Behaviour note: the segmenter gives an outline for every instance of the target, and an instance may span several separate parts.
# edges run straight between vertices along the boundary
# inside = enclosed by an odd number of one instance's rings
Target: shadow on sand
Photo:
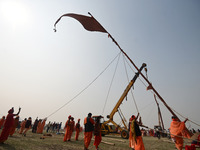
[[[11,145],[5,143],[1,144],[3,143],[0,144],[0,149],[3,150],[1,149],[10,150],[16,150],[16,148]]]

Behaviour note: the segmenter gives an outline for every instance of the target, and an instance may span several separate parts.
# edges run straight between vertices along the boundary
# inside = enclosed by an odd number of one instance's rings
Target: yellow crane
[[[147,66],[145,65],[147,64],[143,63],[139,70],[135,75],[133,78],[129,83],[121,96],[113,109],[110,114],[110,115],[107,116],[108,120],[103,122],[101,120],[101,131],[102,135],[106,135],[110,133],[116,133],[117,130],[120,130],[121,136],[122,138],[127,139],[129,138],[128,128],[125,122],[126,122],[125,118],[120,111],[119,107],[122,103],[124,99],[127,95],[133,85],[138,77],[139,77],[139,75],[143,68]],[[123,127],[120,127],[113,119],[114,116],[116,112],[119,112],[123,125]],[[94,121],[98,116],[93,116]],[[108,124],[110,123],[113,124],[113,125]],[[115,129],[113,129],[113,126],[114,126]],[[102,116],[101,118],[103,118]]]

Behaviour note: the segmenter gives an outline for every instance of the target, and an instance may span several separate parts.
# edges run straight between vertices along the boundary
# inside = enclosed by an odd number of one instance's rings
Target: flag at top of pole
[[[101,32],[108,33],[96,19],[89,13],[87,13],[91,15],[91,17],[78,14],[70,13],[62,15],[55,23],[54,26],[55,28],[54,29],[55,33],[57,31],[56,28],[56,24],[60,21],[62,17],[66,16],[71,17],[79,21],[83,26],[86,30],[91,31],[96,31]]]
[[[55,23],[54,26],[55,27],[54,30],[56,33],[56,24],[60,21],[62,17],[66,16],[71,17],[79,21],[83,26],[86,30],[91,31],[96,31],[106,33],[108,33],[108,37],[112,39],[113,42],[117,45],[120,50],[128,59],[136,69],[139,73],[144,79],[148,84],[147,90],[153,90],[153,91],[163,103],[171,113],[172,115],[177,117],[179,121],[181,121],[180,120],[170,107],[167,104],[164,100],[156,90],[153,86],[151,82],[147,79],[135,64],[130,58],[124,51],[116,41],[104,28],[89,12],[88,13],[91,17],[86,16],[77,14],[70,13],[62,15]]]

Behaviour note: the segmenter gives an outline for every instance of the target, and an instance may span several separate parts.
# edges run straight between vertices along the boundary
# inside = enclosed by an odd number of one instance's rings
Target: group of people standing
[[[86,118],[84,118],[84,150],[88,150],[88,146],[89,147],[94,132],[94,140],[95,138],[94,145],[97,150],[100,143],[102,138],[101,137],[100,117],[99,115],[95,121],[92,119],[92,115],[90,112]],[[71,137],[74,130],[74,127],[76,132],[75,135],[75,140],[78,141],[79,133],[80,133],[82,129],[80,125],[80,119],[78,119],[76,125],[75,124],[74,118],[70,115],[68,116],[68,120],[66,121],[64,129],[65,129],[65,133],[63,141],[65,142],[67,141],[71,141]]]
[[[65,133],[63,141],[65,142],[66,141],[71,141],[71,137],[74,130],[75,123],[74,119],[70,114],[68,117],[68,120],[66,121],[64,129],[66,130]],[[74,138],[78,140],[78,137],[76,137]],[[79,121],[80,123],[80,120]],[[77,134],[78,136],[78,133]]]
[[[185,121],[181,122],[177,117],[178,116],[172,116],[171,120],[172,119],[169,130],[170,132],[170,136],[173,142],[174,142],[177,149],[180,150],[184,149],[183,142],[183,138],[191,138],[192,134],[186,127],[185,124],[188,119],[186,117]],[[134,150],[145,150],[144,144],[143,143],[141,131],[139,127],[141,124],[142,126],[141,120],[137,121],[139,114],[138,115],[136,118],[133,114],[133,117],[132,115],[129,121],[129,147],[133,149]],[[197,145],[199,146],[200,135],[199,135],[197,140],[190,145],[192,146],[187,145],[186,144],[185,149],[190,150],[195,150],[195,145]]]
[[[62,127],[62,122],[58,123],[54,122],[56,121],[52,122],[50,120],[46,126],[46,130],[47,134],[49,132],[55,133],[55,131],[58,135],[60,133],[61,125]]]
[[[100,120],[101,116],[98,116],[95,121],[92,118],[92,113],[89,113],[87,117],[85,118],[84,119],[84,150],[88,150],[89,145],[90,145],[93,134],[94,132],[94,145],[96,149],[98,149],[102,139],[101,135],[101,131]],[[141,130],[140,132],[138,121],[137,123],[137,118],[133,115],[130,120],[130,126],[129,124],[130,132],[130,137],[129,139],[130,143],[130,147],[136,150],[139,149],[139,150],[143,150],[144,146],[141,135]],[[14,112],[14,108],[12,108],[12,109],[8,111],[8,114],[5,120],[4,125],[0,138],[0,143],[2,143],[7,139],[9,135],[14,133],[16,129],[13,129],[13,125],[17,126],[16,125],[17,121],[16,122],[14,121],[19,119],[18,115],[20,112],[21,108],[19,108],[19,110],[17,114],[13,114]],[[29,117],[27,121],[26,117],[21,123],[21,127],[19,133],[24,135],[25,137],[27,132],[27,131],[32,128],[32,132],[35,133],[42,133],[46,120],[47,119],[39,119],[39,121],[37,117],[32,127],[32,121],[31,117]],[[78,140],[79,134],[81,130],[80,122],[79,118],[75,126],[75,124],[74,118],[70,115],[69,115],[64,128],[65,129],[65,133],[63,141],[70,141],[73,132],[75,127],[76,134],[75,135],[75,140]],[[12,117],[17,116],[15,119]]]
[[[26,136],[27,131],[32,128],[32,132],[35,133],[42,133],[43,131],[46,120],[46,118],[42,120],[43,119],[38,120],[37,117],[33,125],[32,127],[32,119],[30,116],[27,120],[26,118],[20,123],[19,120],[19,114],[21,110],[21,108],[20,107],[18,113],[14,114],[14,109],[13,107],[8,111],[8,115],[6,117],[4,116],[1,118],[0,123],[0,130],[2,127],[2,131],[0,135],[0,143],[4,143],[8,138],[10,134],[11,137],[15,132],[15,131],[19,124],[20,124],[20,125],[19,134],[23,134],[21,135]]]
[[[43,133],[43,131],[47,118],[42,119],[38,119],[38,117],[37,117],[34,122],[32,129],[32,133],[36,133],[41,134]]]
[[[27,131],[32,127],[32,119],[30,116],[27,121],[26,117],[23,121],[22,121],[20,125],[20,129],[19,134],[23,134],[21,135],[26,136]]]
[[[185,123],[188,119],[184,120],[186,121],[181,122],[176,116],[172,116],[172,122],[171,122],[169,130],[170,130],[170,135],[172,139],[172,140],[175,144],[175,145],[178,150],[182,150],[183,148],[183,137],[187,138],[191,138],[191,134],[187,129],[185,125]],[[143,143],[141,131],[139,128],[140,125],[142,125],[141,120],[137,121],[139,115],[139,113],[137,117],[133,116],[135,115],[131,116],[129,124],[129,146],[134,150],[145,150],[145,148]],[[194,145],[193,144],[190,148],[190,146],[186,146],[185,149],[189,150],[192,146],[194,147]],[[191,150],[193,150],[192,148]]]
[[[88,115],[84,120],[84,150],[88,150],[90,143],[94,133],[94,145],[96,149],[98,149],[102,139],[101,134],[101,127],[100,122],[101,116],[97,116],[94,121],[92,117],[92,113],[88,113]],[[19,114],[21,110],[21,108],[19,108],[18,113],[14,114],[14,109],[13,107],[8,111],[8,115],[5,117],[4,115],[0,120],[0,130],[2,127],[2,131],[0,135],[0,143],[4,143],[8,138],[9,134],[11,137],[15,132],[15,130],[19,123]],[[138,122],[137,120],[139,113],[136,118],[133,114],[129,120],[129,147],[134,150],[145,150],[141,132],[139,126],[142,125],[141,120],[140,118]],[[183,148],[183,136],[189,138],[191,137],[185,126],[185,121],[186,123],[187,119],[183,122],[180,122],[178,118],[176,116],[172,116],[172,121],[170,127],[170,133],[171,137],[175,143],[176,147],[178,150],[182,150]],[[43,131],[47,118],[43,119],[39,119],[39,121],[37,117],[32,127],[32,119],[30,116],[27,120],[26,118],[21,122],[20,127],[19,134],[26,136],[27,131],[32,128],[32,132],[35,133],[43,133]],[[69,115],[64,127],[65,131],[64,137],[63,141],[66,142],[67,141],[71,141],[71,137],[74,130],[76,131],[75,135],[75,139],[77,142],[80,133],[82,129],[80,125],[80,119],[78,119],[76,125],[75,124],[74,118],[70,115]]]
[[[92,119],[92,115],[90,112],[87,117],[84,120],[84,150],[88,150],[88,146],[89,147],[94,132],[94,145],[96,149],[98,149],[102,139],[101,132],[101,127],[100,122],[101,116],[98,116],[95,121]],[[143,143],[141,131],[139,127],[142,123],[140,118],[138,122],[137,119],[139,115],[139,113],[137,117],[136,117],[133,115],[131,116],[129,124],[129,146],[134,150],[145,150],[144,143]]]
[[[32,133],[36,133],[41,134],[43,133],[44,125],[45,127],[46,118],[44,119],[39,119],[38,121],[38,117],[36,118],[33,124],[32,123],[32,119],[30,116],[28,119],[26,118],[22,121],[20,125],[19,134],[23,134],[21,135],[26,136],[27,131],[32,128]]]

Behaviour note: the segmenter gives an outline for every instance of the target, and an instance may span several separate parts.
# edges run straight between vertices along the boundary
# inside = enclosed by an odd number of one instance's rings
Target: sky
[[[76,121],[80,117],[82,125],[84,117],[90,112],[94,115],[103,115],[105,120],[112,110],[128,84],[135,74],[136,70],[126,58],[121,54],[119,49],[105,33],[87,31],[83,27],[77,20],[69,17],[63,17],[57,25],[57,32],[53,31],[55,21],[62,15],[68,13],[74,13],[88,16],[89,11],[114,38],[136,65],[139,69],[143,62],[147,64],[147,75],[148,79],[165,101],[175,112],[182,121],[186,118],[190,120],[185,124],[189,129],[193,128],[198,129],[200,122],[199,117],[200,111],[199,107],[200,103],[199,99],[200,95],[200,81],[199,77],[200,71],[200,16],[200,2],[197,0],[170,0],[166,1],[162,0],[129,0],[125,1],[113,0],[108,1],[76,0],[33,0],[0,0],[0,27],[1,31],[0,40],[0,116],[7,115],[7,111],[13,106],[15,109],[15,114],[21,106],[20,119],[31,117],[34,121],[36,117],[43,119],[48,116],[47,121],[66,122],[68,116],[72,115]],[[135,115],[139,112],[142,118],[143,124],[151,128],[158,123],[158,111],[152,91],[146,91],[147,82],[140,76],[134,84],[134,89],[130,91],[120,107],[127,121],[133,113]],[[159,99],[157,98],[161,110],[165,128],[168,129],[170,125],[172,115]],[[118,113],[116,113],[113,120],[120,124],[120,119]],[[142,71],[145,76],[146,72]]]

